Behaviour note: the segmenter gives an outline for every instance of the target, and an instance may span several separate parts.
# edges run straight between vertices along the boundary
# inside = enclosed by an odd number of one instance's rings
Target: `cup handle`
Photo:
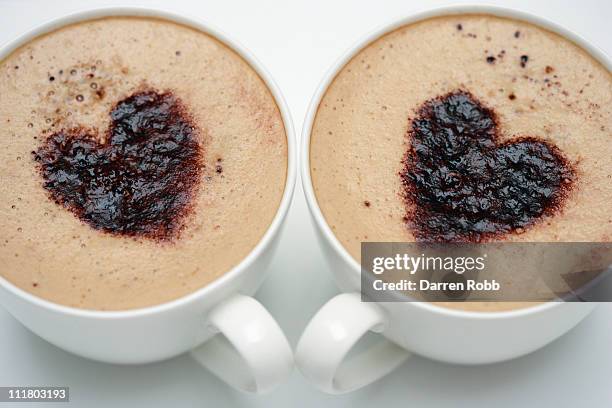
[[[359,354],[346,359],[348,352],[368,331],[381,333],[385,330],[387,319],[384,311],[377,304],[361,302],[360,295],[356,293],[339,294],[326,303],[309,322],[297,346],[295,358],[296,364],[302,373],[319,389],[330,394],[340,394],[349,392],[374,382],[394,370],[411,355],[408,351],[383,338]]]
[[[214,374],[238,390],[259,394],[268,393],[289,376],[293,368],[293,354],[290,346],[280,327],[264,306],[252,297],[236,294],[216,306],[209,315],[210,329],[219,333],[199,347],[191,351],[191,356]]]

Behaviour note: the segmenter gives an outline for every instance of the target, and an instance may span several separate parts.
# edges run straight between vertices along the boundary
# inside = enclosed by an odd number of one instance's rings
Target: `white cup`
[[[579,45],[608,68],[612,70],[612,63],[607,55],[567,29],[537,17],[510,9],[487,6],[450,6],[419,13],[384,26],[364,38],[348,51],[328,72],[312,99],[303,128],[301,151],[301,175],[307,202],[326,256],[330,262],[336,283],[343,293],[329,300],[309,322],[297,346],[295,357],[297,366],[312,383],[323,391],[334,394],[349,392],[375,381],[398,367],[413,353],[444,362],[462,364],[486,364],[516,358],[543,347],[572,328],[595,308],[595,304],[586,304],[551,302],[524,309],[491,313],[464,311],[446,308],[423,302],[388,302],[370,303],[360,302],[360,265],[348,253],[335,236],[323,217],[314,193],[310,171],[310,139],[313,122],[321,99],[334,78],[350,59],[371,42],[385,34],[407,24],[436,16],[469,13],[480,13],[512,18],[529,22],[558,33]],[[349,355],[349,351],[369,331],[381,334],[379,341],[354,356]]]
[[[22,290],[0,276],[0,303],[18,320],[33,332],[62,349],[87,358],[105,362],[123,364],[142,364],[167,359],[191,350],[192,356],[229,384],[241,390],[259,393],[270,391],[290,374],[293,368],[293,355],[287,339],[272,316],[260,303],[251,297],[263,281],[270,261],[279,241],[280,233],[293,196],[297,170],[296,142],[289,110],[278,88],[262,65],[244,48],[210,25],[167,12],[145,8],[110,7],[77,13],[43,24],[14,40],[0,49],[0,59],[40,35],[72,23],[108,16],[147,16],[178,22],[211,35],[221,41],[245,59],[267,84],[280,110],[287,135],[288,161],[286,183],[282,199],[273,221],[255,248],[235,267],[208,285],[186,296],[170,302],[146,308],[124,311],[92,311],[63,306],[42,299]]]

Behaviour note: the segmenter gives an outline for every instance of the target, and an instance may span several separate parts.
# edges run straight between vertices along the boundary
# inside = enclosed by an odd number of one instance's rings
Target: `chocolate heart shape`
[[[111,233],[162,240],[166,240],[177,236],[184,225],[184,218],[192,208],[193,197],[199,185],[203,154],[197,131],[181,101],[170,92],[161,93],[151,90],[136,93],[117,103],[110,113],[111,124],[104,140],[100,141],[95,132],[80,128],[68,129],[49,135],[34,154],[44,181],[43,186],[54,201],[68,209],[84,222],[96,229]]]
[[[523,136],[502,143],[498,142],[500,135],[495,113],[476,100],[468,91],[456,91],[428,101],[419,108],[408,129],[409,147],[404,160],[404,169],[401,175],[407,207],[406,221],[418,241],[437,242],[479,242],[497,238],[509,233],[520,233],[545,215],[552,215],[560,209],[573,183],[575,171],[558,148],[547,141]]]

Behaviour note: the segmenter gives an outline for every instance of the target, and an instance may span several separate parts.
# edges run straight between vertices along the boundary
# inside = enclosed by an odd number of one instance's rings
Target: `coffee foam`
[[[353,258],[359,262],[361,241],[396,242],[416,241],[414,230],[406,226],[406,208],[401,174],[405,167],[404,157],[409,145],[409,125],[424,102],[459,89],[468,90],[481,102],[496,112],[500,131],[499,143],[506,143],[525,136],[535,136],[556,146],[573,166],[578,181],[568,194],[561,214],[551,214],[521,233],[505,237],[512,241],[596,241],[611,241],[612,231],[609,204],[612,200],[610,157],[612,157],[609,126],[612,121],[612,107],[609,103],[612,80],[609,71],[576,45],[560,36],[526,22],[486,15],[460,15],[434,18],[401,27],[374,41],[354,56],[338,73],[322,98],[313,124],[310,147],[310,171],[317,201],[328,224],[340,242]],[[478,304],[453,306],[478,310],[496,310],[496,305]],[[487,57],[495,57],[494,63],[487,62]],[[501,302],[500,309],[509,307]]]
[[[110,17],[71,25],[37,38],[15,51],[0,63],[0,118],[3,124],[0,135],[3,147],[0,151],[0,245],[1,275],[12,283],[38,296],[65,305],[96,310],[121,310],[155,305],[178,298],[199,289],[228,271],[248,255],[259,241],[273,220],[282,197],[287,171],[287,140],[280,112],[267,86],[248,63],[228,47],[211,36],[185,26],[158,19],[134,17]],[[110,130],[109,114],[119,102],[143,90],[143,85],[162,94],[168,90],[185,105],[197,130],[197,140],[204,147],[200,183],[192,199],[193,215],[186,218],[178,239],[160,242],[146,237],[117,235],[96,229],[50,199],[32,152],[38,150],[50,136],[64,130],[86,127],[101,144]]]

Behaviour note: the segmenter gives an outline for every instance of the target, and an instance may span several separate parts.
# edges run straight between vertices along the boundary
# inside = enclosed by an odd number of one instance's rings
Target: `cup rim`
[[[38,37],[72,24],[109,17],[143,17],[154,18],[180,24],[207,34],[219,41],[238,54],[257,74],[269,89],[280,112],[284,127],[287,141],[287,170],[283,194],[273,219],[264,234],[246,256],[236,265],[219,277],[195,291],[170,301],[146,307],[122,310],[104,310],[82,309],[53,302],[34,295],[22,289],[0,276],[0,287],[32,304],[55,312],[82,318],[109,319],[126,319],[146,316],[168,311],[194,302],[208,295],[229,282],[248,269],[271,243],[274,236],[278,233],[292,202],[297,176],[297,141],[290,111],[284,97],[272,76],[252,53],[239,42],[208,22],[197,18],[187,17],[182,14],[156,7],[138,6],[105,6],[103,7],[90,7],[55,18],[36,25],[0,47],[0,61],[22,46]]]
[[[605,52],[574,32],[556,23],[528,12],[512,8],[490,5],[458,4],[425,9],[391,21],[378,27],[358,40],[335,61],[325,74],[310,102],[303,124],[300,148],[300,171],[303,189],[309,209],[317,225],[323,232],[324,238],[356,274],[361,272],[360,265],[348,252],[337,238],[325,220],[315,195],[310,170],[310,142],[312,128],[319,105],[328,88],[339,73],[351,59],[370,44],[385,35],[404,26],[436,17],[469,14],[481,14],[508,18],[529,23],[559,35],[577,45],[609,70],[612,70],[612,60]],[[434,305],[429,302],[409,302],[416,307],[442,315],[484,320],[516,318],[542,312],[560,306],[563,302],[550,301],[542,304],[514,310],[494,312],[483,312],[452,309]]]

